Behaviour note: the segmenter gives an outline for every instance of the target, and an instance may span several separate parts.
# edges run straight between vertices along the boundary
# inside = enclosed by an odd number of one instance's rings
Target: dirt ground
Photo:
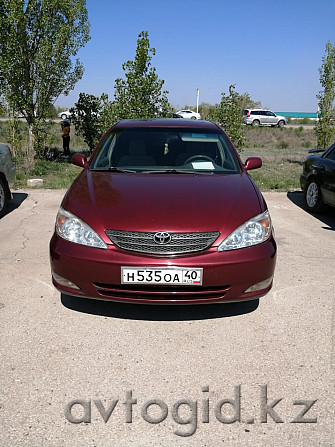
[[[273,290],[257,302],[238,304],[182,307],[126,305],[77,299],[59,294],[51,284],[48,249],[57,211],[64,192],[59,190],[20,190],[14,192],[14,201],[0,222],[0,337],[1,341],[0,392],[0,445],[4,447],[146,447],[150,446],[241,447],[334,447],[335,287],[334,271],[335,227],[335,210],[318,217],[308,214],[303,207],[301,192],[265,194],[274,225],[279,250]]]

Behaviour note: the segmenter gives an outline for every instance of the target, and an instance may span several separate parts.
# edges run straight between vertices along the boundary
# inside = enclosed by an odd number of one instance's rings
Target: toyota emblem
[[[171,236],[169,233],[165,232],[156,232],[153,237],[155,242],[160,245],[167,244],[171,242]]]

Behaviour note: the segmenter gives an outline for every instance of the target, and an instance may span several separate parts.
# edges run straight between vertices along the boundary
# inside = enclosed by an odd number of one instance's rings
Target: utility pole
[[[196,108],[196,112],[198,113],[199,101],[199,89],[197,89],[197,100],[196,104],[197,104]]]

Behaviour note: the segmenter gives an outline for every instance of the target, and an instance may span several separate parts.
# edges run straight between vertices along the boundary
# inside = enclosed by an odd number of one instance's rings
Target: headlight
[[[272,228],[270,216],[268,211],[265,212],[248,221],[238,228],[232,233],[222,242],[218,248],[218,251],[226,251],[243,248],[250,246],[259,244],[264,242],[270,237]]]
[[[63,238],[67,240],[75,243],[92,247],[107,249],[107,244],[99,237],[97,233],[81,220],[74,215],[64,209],[60,208],[56,220],[56,230],[58,235]]]

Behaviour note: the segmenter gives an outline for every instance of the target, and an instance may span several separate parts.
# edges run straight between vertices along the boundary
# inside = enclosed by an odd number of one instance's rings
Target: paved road
[[[335,212],[318,219],[303,211],[301,192],[265,194],[274,222],[278,244],[278,263],[273,291],[255,304],[201,306],[190,308],[134,306],[79,300],[60,295],[51,285],[48,258],[48,244],[63,191],[26,190],[17,191],[10,212],[0,220],[0,303],[1,330],[0,446],[5,447],[21,447],[200,446],[334,447],[334,312],[335,282],[334,278]],[[304,416],[300,411],[311,406]]]

